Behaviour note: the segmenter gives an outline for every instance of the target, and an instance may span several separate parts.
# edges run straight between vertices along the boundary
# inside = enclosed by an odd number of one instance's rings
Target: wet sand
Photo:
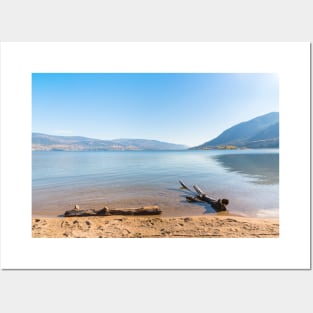
[[[251,218],[229,215],[216,215],[204,216],[174,217],[152,216],[114,216],[92,217],[43,218],[33,218],[32,223],[32,234],[33,238],[194,238],[200,237],[213,238],[275,238],[279,237],[279,219]]]

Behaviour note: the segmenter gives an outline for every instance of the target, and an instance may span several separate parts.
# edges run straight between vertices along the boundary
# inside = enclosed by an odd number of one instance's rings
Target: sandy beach
[[[150,216],[114,216],[92,217],[40,218],[32,218],[32,237],[35,238],[189,238],[193,237],[220,238],[275,238],[279,237],[279,223],[278,219],[251,218],[238,216],[226,215],[217,215],[206,216],[174,217]]]

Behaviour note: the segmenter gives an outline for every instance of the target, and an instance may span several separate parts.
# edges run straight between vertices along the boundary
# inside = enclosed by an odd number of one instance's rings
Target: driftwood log
[[[181,189],[186,189],[194,194],[192,195],[194,196],[186,196],[186,200],[190,202],[205,202],[210,204],[213,209],[217,212],[227,211],[227,207],[226,207],[229,203],[229,199],[219,199],[217,200],[210,197],[202,191],[199,187],[200,186],[194,185],[193,187],[196,192],[197,193],[194,192],[187,186],[181,181],[178,182],[181,184]]]
[[[107,207],[98,210],[94,209],[92,209],[80,210],[78,205],[76,205],[74,209],[66,211],[65,210],[64,217],[74,217],[95,216],[100,216],[121,215],[158,215],[162,213],[158,206],[145,206],[138,208],[132,208],[110,209]]]

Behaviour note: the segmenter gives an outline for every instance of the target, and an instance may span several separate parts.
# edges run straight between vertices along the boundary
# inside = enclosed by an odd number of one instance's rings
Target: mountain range
[[[188,148],[187,146],[154,140],[140,139],[127,139],[105,140],[96,139],[78,136],[58,136],[39,133],[32,133],[32,150],[53,151],[97,151],[116,150],[120,151],[127,150],[183,150]]]
[[[272,112],[235,125],[225,130],[217,137],[198,146],[193,147],[188,149],[202,150],[213,149],[257,148],[279,148],[279,112]],[[189,148],[184,145],[145,139],[126,139],[104,140],[78,136],[58,136],[39,133],[32,133],[32,150],[54,151],[58,150],[63,151],[98,151],[115,150],[119,151],[128,150],[184,150]]]
[[[205,150],[207,149],[242,148],[279,148],[279,112],[272,112],[235,125],[227,129],[217,137],[198,146],[189,149]]]

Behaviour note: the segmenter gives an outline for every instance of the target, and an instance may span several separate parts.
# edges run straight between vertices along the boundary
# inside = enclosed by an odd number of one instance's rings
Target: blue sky
[[[49,134],[71,136],[78,135],[100,139],[136,138],[153,139],[192,146],[201,144],[216,137],[224,130],[236,124],[267,113],[279,110],[279,84],[277,75],[268,73],[117,73],[72,73],[32,73],[32,131]]]

